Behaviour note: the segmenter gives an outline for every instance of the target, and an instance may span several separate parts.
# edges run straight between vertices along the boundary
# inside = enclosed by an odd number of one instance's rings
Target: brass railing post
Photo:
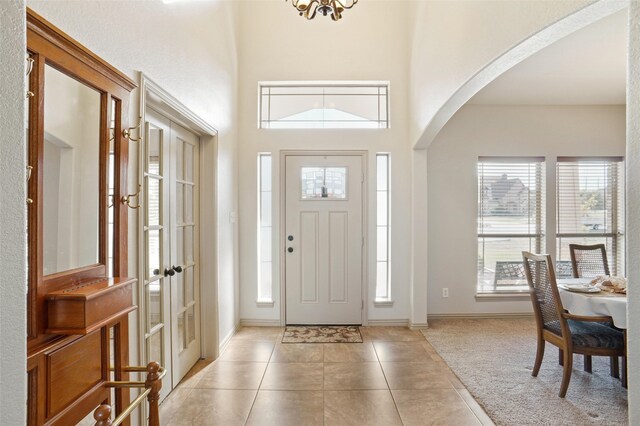
[[[166,375],[167,370],[163,368],[156,362],[150,362],[146,367],[136,366],[130,366],[122,367],[122,372],[147,372],[146,381],[109,381],[104,384],[108,388],[124,389],[133,388],[144,388],[144,391],[139,394],[122,412],[118,413],[114,420],[110,419],[112,410],[111,406],[106,404],[100,405],[94,412],[95,426],[118,426],[127,420],[129,415],[141,404],[147,399],[149,404],[149,414],[148,425],[153,426],[160,426],[159,415],[159,406],[160,392],[162,385],[162,378]]]
[[[150,391],[147,397],[149,404],[149,426],[160,426],[159,417],[159,405],[160,391],[162,384],[159,374],[160,365],[156,362],[150,362],[147,366],[147,378],[145,384],[145,388],[150,389]]]

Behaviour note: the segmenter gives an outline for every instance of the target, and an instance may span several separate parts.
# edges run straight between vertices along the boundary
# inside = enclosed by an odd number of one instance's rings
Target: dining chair
[[[611,275],[608,264],[605,244],[586,245],[570,244],[569,248],[574,278],[593,278],[600,275]]]
[[[572,269],[574,278],[593,278],[604,275],[610,275],[609,265],[608,264],[605,244],[584,245],[574,244],[570,244],[569,247]],[[611,376],[619,378],[619,366],[617,357],[612,357],[610,362],[611,366]],[[590,356],[585,355],[584,360],[584,370],[590,373],[592,372],[592,361]]]
[[[522,256],[536,320],[537,330],[537,351],[532,376],[536,377],[540,369],[545,349],[545,343],[548,342],[562,350],[563,358],[563,373],[559,397],[564,398],[566,394],[571,376],[573,363],[573,354],[579,354],[593,356],[625,357],[625,341],[622,331],[601,324],[612,321],[611,317],[605,316],[582,316],[570,314],[563,307],[557,286],[556,279],[551,257],[547,255],[534,254],[522,251]]]

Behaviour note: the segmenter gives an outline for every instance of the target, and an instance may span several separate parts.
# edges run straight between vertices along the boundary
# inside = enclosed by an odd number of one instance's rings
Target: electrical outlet
[[[447,288],[442,288],[442,297],[444,298],[448,298],[449,296],[449,289]]]

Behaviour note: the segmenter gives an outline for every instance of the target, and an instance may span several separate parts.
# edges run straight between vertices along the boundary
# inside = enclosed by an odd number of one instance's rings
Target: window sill
[[[475,296],[476,301],[530,301],[531,299],[529,292],[515,292],[513,293],[477,293]]]
[[[389,307],[393,306],[394,302],[393,300],[382,299],[380,300],[374,300],[374,307]]]
[[[275,303],[273,300],[257,300],[255,304],[259,307],[273,307]]]

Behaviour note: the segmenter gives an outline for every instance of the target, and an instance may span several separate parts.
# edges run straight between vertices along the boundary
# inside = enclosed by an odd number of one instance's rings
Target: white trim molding
[[[367,325],[372,327],[381,326],[390,326],[409,327],[410,323],[408,319],[369,319]]]
[[[534,318],[534,313],[450,313],[448,314],[436,314],[428,315],[428,321],[436,320],[451,319],[502,319],[525,318]]]
[[[279,319],[240,319],[240,326],[245,327],[280,327],[281,323]]]

